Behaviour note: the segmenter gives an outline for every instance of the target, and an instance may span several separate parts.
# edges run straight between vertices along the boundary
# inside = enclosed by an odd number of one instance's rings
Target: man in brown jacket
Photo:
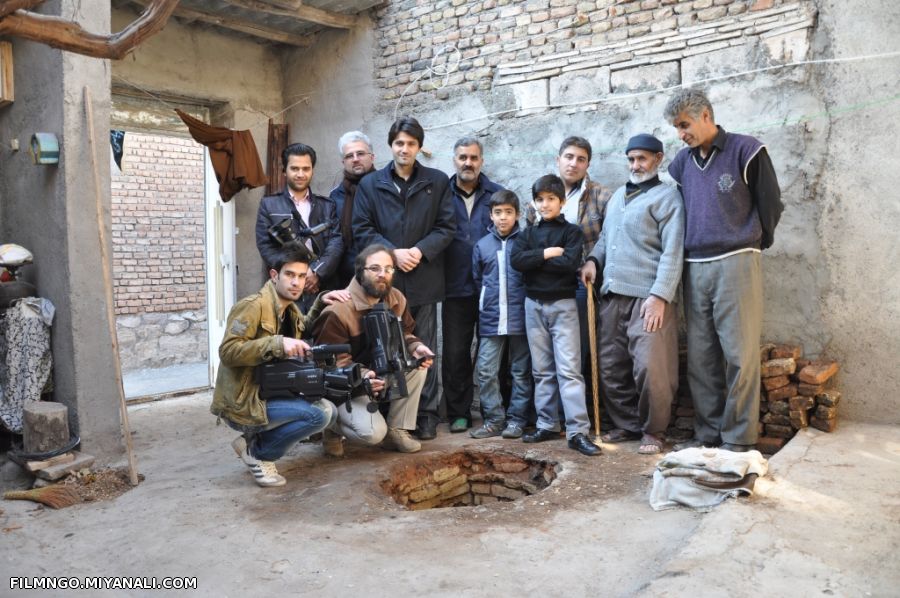
[[[357,257],[355,264],[355,274],[348,287],[350,300],[327,307],[314,325],[313,336],[321,344],[350,344],[351,352],[337,355],[336,364],[340,367],[355,362],[364,364],[371,363],[371,354],[363,323],[363,317],[376,303],[383,302],[392,313],[400,318],[407,349],[412,357],[425,360],[419,368],[406,374],[408,396],[391,398],[386,421],[378,411],[371,413],[366,410],[369,399],[360,393],[338,407],[337,414],[341,434],[350,440],[368,445],[376,445],[384,441],[386,445],[402,452],[415,452],[421,449],[421,444],[410,436],[409,431],[415,428],[419,401],[425,382],[426,370],[432,365],[434,354],[420,339],[413,335],[415,324],[404,295],[392,286],[396,263],[393,251],[382,245],[374,244],[362,250]],[[343,456],[342,436],[325,429],[324,444],[326,453],[332,456]],[[372,370],[364,372],[371,381],[371,391],[383,393],[385,382],[376,378]]]
[[[228,316],[225,335],[219,349],[220,364],[210,411],[242,434],[232,442],[232,447],[254,476],[256,483],[264,487],[285,485],[286,480],[278,472],[274,464],[294,443],[321,431],[335,420],[336,407],[325,399],[312,403],[293,397],[264,400],[260,399],[255,374],[256,366],[274,359],[304,356],[311,347],[300,339],[304,329],[321,311],[327,303],[343,298],[344,291],[334,291],[318,298],[307,316],[303,316],[294,303],[303,292],[309,264],[306,252],[282,253],[276,260],[270,272],[270,279],[259,292],[243,299],[233,306]]]

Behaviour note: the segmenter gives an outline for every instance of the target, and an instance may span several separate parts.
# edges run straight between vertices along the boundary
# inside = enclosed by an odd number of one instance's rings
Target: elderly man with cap
[[[682,273],[684,226],[683,198],[677,188],[660,182],[657,172],[663,160],[663,144],[650,134],[639,134],[629,140],[626,151],[630,172],[629,181],[614,193],[607,206],[600,237],[580,273],[585,285],[594,283],[598,272],[602,272],[600,295],[600,369],[607,411],[615,427],[601,438],[605,443],[640,439],[639,453],[656,454],[663,449],[672,401],[678,385],[677,312],[673,304]]]

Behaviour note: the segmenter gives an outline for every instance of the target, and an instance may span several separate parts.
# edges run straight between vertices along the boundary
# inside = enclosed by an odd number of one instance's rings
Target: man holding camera
[[[336,366],[342,367],[354,362],[370,365],[374,362],[371,346],[373,339],[368,338],[364,319],[377,303],[381,303],[400,320],[405,348],[412,359],[421,361],[417,368],[392,374],[405,377],[407,396],[391,396],[386,420],[377,409],[369,410],[370,397],[361,389],[349,400],[339,406],[337,411],[341,434],[350,440],[369,445],[382,444],[401,452],[415,452],[421,449],[420,443],[409,435],[415,427],[419,401],[425,382],[427,369],[432,365],[434,354],[413,332],[415,324],[404,295],[392,286],[393,276],[397,266],[393,250],[375,243],[362,250],[355,261],[355,274],[347,289],[350,296],[348,301],[329,305],[315,323],[313,334],[319,344],[349,344],[352,352],[337,355]],[[325,429],[323,443],[326,453],[332,456],[343,456],[342,436]],[[368,370],[365,375],[368,379],[369,392],[376,395],[385,394],[388,381],[377,378],[374,371]]]
[[[287,481],[277,471],[274,461],[282,457],[293,444],[323,430],[336,420],[336,407],[326,399],[310,402],[292,396],[262,401],[255,371],[257,366],[276,359],[305,356],[311,347],[300,339],[303,331],[329,302],[346,299],[346,291],[335,291],[318,298],[306,317],[294,303],[303,294],[309,269],[308,253],[300,249],[273,255],[269,280],[258,293],[245,298],[234,305],[228,316],[225,335],[219,349],[220,364],[210,411],[242,434],[232,442],[232,447],[254,476],[256,483],[262,487],[281,486]]]
[[[272,267],[272,262],[281,250],[282,244],[269,233],[269,228],[286,219],[290,219],[290,230],[293,236],[303,240],[304,245],[318,257],[310,263],[302,296],[302,307],[308,310],[319,291],[336,288],[334,279],[344,248],[334,200],[313,194],[310,189],[316,163],[316,151],[311,147],[300,142],[287,146],[282,153],[283,170],[287,185],[280,194],[263,197],[259,205],[255,232],[257,248],[267,270]],[[305,229],[314,229],[323,224],[325,229],[307,238],[300,234]]]

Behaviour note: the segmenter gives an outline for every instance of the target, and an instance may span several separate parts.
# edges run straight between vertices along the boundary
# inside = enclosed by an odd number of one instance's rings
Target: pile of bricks
[[[837,407],[842,394],[832,388],[839,366],[837,362],[826,360],[813,360],[802,358],[802,347],[797,345],[766,343],[760,347],[761,371],[761,392],[758,448],[762,453],[770,455],[781,449],[798,430],[810,426],[826,432],[833,432],[837,423]],[[680,353],[680,385],[673,405],[671,422],[667,434],[673,442],[693,437],[694,412],[686,375],[686,351]]]
[[[760,409],[761,417],[758,447],[762,453],[774,454],[800,429],[811,426],[826,432],[832,432],[836,426],[836,406],[840,399],[840,393],[828,388],[839,368],[837,362],[825,360],[811,360],[802,358],[802,347],[795,345],[777,345],[769,343],[762,346],[760,351],[762,380]]]

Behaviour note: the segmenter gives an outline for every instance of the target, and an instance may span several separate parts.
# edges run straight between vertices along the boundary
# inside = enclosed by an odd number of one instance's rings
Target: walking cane
[[[597,355],[596,318],[594,295],[594,285],[591,283],[587,285],[587,310],[589,330],[589,342],[591,365],[591,377],[594,414],[595,434],[598,440],[600,435],[599,385],[599,371]]]

